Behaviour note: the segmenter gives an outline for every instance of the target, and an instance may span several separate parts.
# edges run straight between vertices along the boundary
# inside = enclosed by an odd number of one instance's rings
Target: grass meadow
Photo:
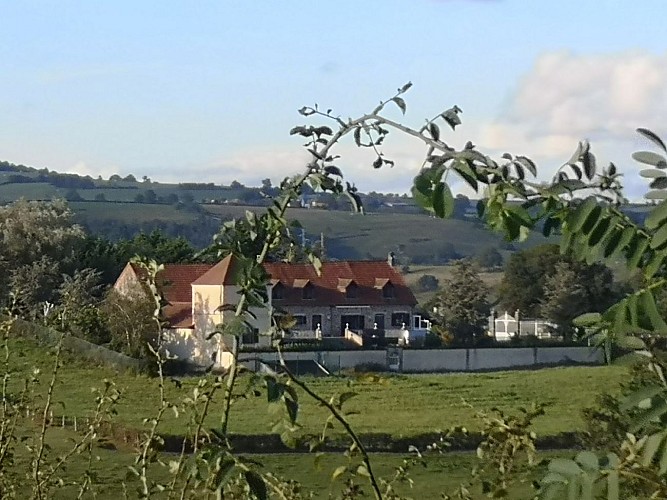
[[[512,371],[470,374],[387,375],[374,382],[367,377],[357,376],[304,379],[316,392],[327,397],[346,391],[358,393],[344,407],[352,413],[348,419],[359,433],[385,433],[397,437],[408,437],[462,425],[477,431],[480,425],[474,417],[477,411],[497,407],[508,412],[534,403],[546,405],[546,414],[535,421],[535,431],[541,436],[551,436],[562,432],[583,430],[585,425],[580,410],[594,404],[595,395],[605,392],[616,392],[627,371],[625,366],[584,366],[551,368],[529,371]],[[105,379],[113,380],[121,394],[116,422],[128,428],[142,428],[143,418],[154,414],[159,406],[158,380],[144,375],[120,374],[107,368],[92,366],[67,358],[61,368],[54,394],[54,414],[81,417],[90,415],[94,406],[91,388],[101,388]],[[270,432],[274,420],[264,392],[259,396],[242,397],[233,405],[230,431],[240,434],[264,434]],[[14,354],[12,360],[16,381],[37,366],[43,374],[50,373],[52,362],[44,347],[38,347],[23,338],[13,343]],[[303,433],[319,433],[327,413],[304,394],[300,394],[299,420]],[[200,380],[196,376],[177,380],[168,379],[166,383],[166,399],[178,404],[191,395]],[[183,432],[188,421],[169,412],[160,427],[162,433],[179,435]],[[207,425],[217,426],[221,413],[222,403],[220,394],[213,400]],[[47,375],[42,375],[37,391],[43,393],[48,385]],[[239,388],[246,386],[250,378],[247,374],[239,383]]]
[[[358,433],[388,433],[397,439],[465,425],[471,431],[479,430],[482,424],[475,416],[476,411],[497,407],[509,413],[534,402],[546,405],[546,414],[534,420],[534,430],[541,437],[586,428],[580,410],[594,404],[596,395],[606,392],[617,393],[628,369],[626,365],[547,368],[539,370],[467,374],[391,375],[374,380],[362,375],[303,379],[318,393],[325,396],[351,390],[358,394],[344,406],[350,412],[349,420]],[[158,380],[142,375],[116,372],[108,368],[90,365],[67,355],[63,358],[53,396],[53,411],[57,423],[59,415],[83,417],[91,415],[94,405],[92,388],[102,388],[105,379],[112,380],[121,394],[114,422],[128,429],[145,429],[144,418],[154,416],[159,408]],[[305,491],[313,491],[313,498],[328,498],[341,490],[342,480],[331,481],[332,471],[349,460],[341,453],[326,453],[316,461],[314,453],[251,455],[267,470],[281,477],[299,481]],[[405,483],[397,486],[398,493],[417,499],[438,498],[442,492],[451,492],[461,484],[469,481],[476,462],[475,453],[451,452],[428,455],[424,464],[409,469],[414,486]],[[37,406],[43,403],[54,361],[52,349],[20,337],[10,342],[11,391],[18,389],[21,379],[40,369],[40,380],[35,387]],[[122,481],[131,478],[127,473],[137,454],[132,445],[117,441],[115,449],[95,448],[92,466],[97,478],[97,498],[118,498],[124,495]],[[269,434],[274,417],[263,390],[260,395],[237,400],[232,409],[230,431],[241,434]],[[300,399],[299,420],[304,433],[320,433],[327,413],[298,390]],[[166,380],[166,398],[177,405],[193,393],[200,377]],[[406,456],[394,453],[374,453],[373,464],[379,477],[390,478]],[[54,427],[48,430],[49,455],[54,457],[71,447],[73,430]],[[510,498],[532,498],[535,494],[530,482],[544,475],[545,465],[525,471],[525,481],[510,488]],[[182,412],[178,418],[169,410],[158,430],[164,434],[183,434],[189,417]],[[63,475],[67,482],[80,480],[89,465],[86,454],[74,456]],[[18,477],[26,477],[31,457],[20,441],[11,472]],[[212,402],[208,426],[218,426],[222,408],[221,393]],[[168,480],[167,466],[155,462],[150,469],[150,477],[158,482]],[[50,498],[74,498],[77,492],[75,487],[65,487]],[[574,454],[564,450],[540,453],[541,458]],[[37,430],[28,424],[20,433],[33,437]],[[160,457],[163,464],[175,459],[175,455],[163,453]],[[30,480],[16,483],[29,493]],[[241,388],[250,380],[246,374],[238,383]],[[133,499],[135,484],[129,484],[128,496]],[[340,434],[340,429],[334,429],[331,434]]]

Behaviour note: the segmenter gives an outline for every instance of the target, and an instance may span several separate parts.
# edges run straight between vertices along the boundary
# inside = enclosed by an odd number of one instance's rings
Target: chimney
[[[396,265],[396,260],[394,252],[389,252],[387,259],[388,264],[393,267]]]

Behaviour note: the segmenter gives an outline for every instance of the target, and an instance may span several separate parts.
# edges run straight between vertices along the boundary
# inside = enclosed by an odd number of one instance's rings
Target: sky
[[[404,118],[396,108],[386,114],[418,128],[426,119],[454,105],[461,107],[463,124],[454,131],[443,131],[443,139],[459,149],[470,139],[485,153],[498,157],[505,152],[530,156],[538,163],[541,178],[549,178],[585,138],[590,140],[600,162],[614,161],[623,173],[630,198],[641,197],[647,188],[630,156],[634,150],[651,148],[634,130],[644,126],[667,138],[667,1],[583,0],[370,0],[302,1],[298,0],[136,1],[0,1],[0,160],[54,170],[108,178],[111,174],[148,176],[155,181],[259,184],[267,176],[277,183],[285,176],[302,171],[307,158],[300,140],[288,134],[294,125],[319,124],[297,114],[299,107],[315,104],[345,118],[363,115],[409,80],[414,84],[406,96],[408,111]],[[373,155],[345,141],[337,150],[345,177],[362,191],[407,192],[423,160],[424,146],[392,132],[385,142],[384,154],[396,162],[394,168],[372,169]]]

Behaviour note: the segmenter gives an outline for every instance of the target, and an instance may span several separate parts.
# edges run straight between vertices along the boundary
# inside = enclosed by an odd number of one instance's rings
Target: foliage
[[[438,279],[434,275],[428,274],[423,274],[417,281],[417,289],[422,292],[434,291],[438,289],[439,283]]]
[[[107,320],[107,326],[110,338],[109,347],[133,358],[146,359],[150,357],[150,352],[147,347],[149,345],[156,346],[159,331],[153,319],[154,303],[142,289],[128,294],[121,294],[112,288],[106,295],[100,306],[100,310]]]
[[[487,247],[480,252],[480,253],[476,255],[475,259],[479,266],[484,268],[491,269],[501,267],[503,263],[503,259],[502,255],[497,248],[493,247]]]
[[[440,291],[430,304],[434,309],[433,318],[454,336],[454,342],[470,346],[478,338],[484,335],[490,309],[487,298],[488,290],[474,266],[469,260],[461,260],[454,264],[455,268],[452,277],[443,281]]]
[[[556,322],[564,322],[566,329],[570,327],[572,319],[585,312],[597,312],[605,310],[618,299],[620,288],[614,283],[612,271],[607,267],[598,263],[588,264],[577,260],[570,255],[561,255],[557,245],[542,245],[512,254],[506,265],[504,274],[499,289],[500,308],[509,311],[519,310],[526,317],[545,317]],[[570,296],[578,296],[577,302]]]

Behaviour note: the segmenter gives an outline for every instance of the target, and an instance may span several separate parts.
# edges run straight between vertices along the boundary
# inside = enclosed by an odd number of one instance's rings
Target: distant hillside
[[[276,190],[267,179],[262,187],[246,187],[234,181],[230,186],[187,182],[176,184],[156,183],[145,177],[140,183],[131,174],[123,178],[115,174],[108,179],[59,173],[0,161],[0,203],[7,203],[22,197],[34,200],[47,200],[57,197],[66,198],[77,215],[77,220],[93,233],[107,236],[111,239],[130,238],[138,233],[160,229],[170,236],[182,235],[199,248],[210,244],[222,221],[243,216],[246,210],[263,211]],[[308,192],[298,203],[315,208],[296,208],[289,211],[288,218],[300,220],[304,227],[303,238],[312,243],[323,237],[327,257],[341,259],[383,258],[392,250],[401,262],[420,265],[445,263],[452,259],[475,255],[489,247],[497,248],[504,256],[518,248],[546,242],[537,232],[523,244],[507,244],[500,235],[489,231],[474,215],[474,202],[460,196],[456,198],[454,219],[439,220],[423,213],[410,197],[371,192],[361,195],[369,214],[363,216],[351,214],[347,203],[330,195]],[[637,222],[642,222],[649,207],[639,205],[625,208]]]

